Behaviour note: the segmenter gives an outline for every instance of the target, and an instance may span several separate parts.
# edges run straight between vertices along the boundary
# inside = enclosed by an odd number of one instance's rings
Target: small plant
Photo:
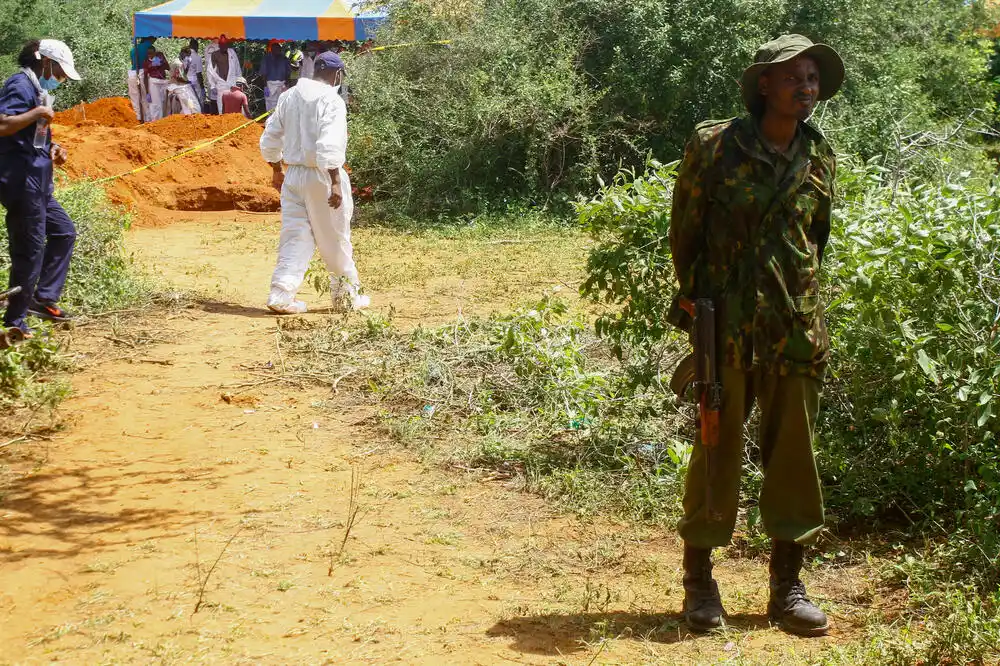
[[[197,614],[204,603],[204,598],[208,582],[216,569],[220,561],[233,541],[243,529],[243,525],[239,525],[229,538],[207,572],[203,575],[201,569],[200,557],[198,549],[197,532],[195,534],[196,571],[199,587],[197,600],[191,615]]]
[[[347,513],[344,525],[344,535],[336,551],[331,549],[328,572],[328,576],[332,576],[338,560],[343,556],[347,542],[353,529],[367,513],[367,509],[363,508],[360,502],[360,494],[362,482],[362,476],[356,467],[352,465],[349,491]]]
[[[621,386],[623,378],[613,372],[607,350],[554,294],[546,294],[532,306],[486,319],[463,319],[439,328],[402,334],[384,319],[368,318],[360,330],[332,327],[326,331],[300,335],[290,332],[285,345],[298,367],[289,371],[337,377],[345,373],[340,361],[349,358],[353,374],[341,384],[363,392],[378,405],[386,428],[398,441],[436,459],[458,459],[487,473],[522,478],[532,489],[561,500],[584,514],[609,506],[643,519],[673,515],[688,454],[681,432],[688,428],[687,418],[675,412],[657,416],[651,406],[665,401],[659,388],[636,400],[625,400]],[[442,432],[460,444],[453,449],[440,449]]]

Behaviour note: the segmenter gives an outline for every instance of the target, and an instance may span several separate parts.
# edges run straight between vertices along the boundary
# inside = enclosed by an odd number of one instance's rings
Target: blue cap
[[[315,70],[340,69],[345,69],[345,64],[338,54],[331,51],[327,51],[318,55],[314,62],[314,66]]]

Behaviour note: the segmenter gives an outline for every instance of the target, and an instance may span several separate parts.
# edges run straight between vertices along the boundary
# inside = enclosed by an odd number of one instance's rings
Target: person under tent
[[[182,50],[182,57],[184,64],[184,69],[188,80],[195,93],[201,107],[204,108],[205,102],[205,91],[204,68],[202,57],[199,53],[199,43],[197,39],[191,39],[186,49]]]
[[[247,119],[252,119],[251,113],[249,107],[249,100],[246,94],[247,80],[243,77],[239,77],[233,87],[222,95],[222,110],[224,114],[231,114],[242,113]]]
[[[314,79],[314,67],[315,59],[319,52],[319,44],[314,41],[306,43],[300,67],[300,79]]]
[[[225,93],[232,90],[237,83],[237,79],[242,77],[242,70],[238,56],[226,36],[223,35],[219,37],[217,50],[213,51],[208,61],[208,76],[211,98],[217,100],[217,110],[219,114],[224,113],[222,98]]]
[[[148,117],[148,107],[145,101],[145,92],[143,88],[143,67],[149,51],[155,44],[155,38],[150,37],[137,40],[130,51],[130,69],[128,73],[128,88],[129,98],[137,119],[141,122],[145,122]]]
[[[167,60],[164,54],[154,48],[149,48],[143,68],[143,80],[145,85],[146,99],[148,110],[147,121],[155,121],[161,119],[164,115],[163,107],[166,100],[167,88],[170,82],[167,78],[168,66]]]
[[[164,107],[164,115],[193,115],[201,113],[201,107],[196,94],[187,77],[183,61],[177,60],[172,63]]]
[[[277,40],[272,40],[268,43],[267,51],[262,60],[259,71],[265,82],[265,107],[267,111],[273,111],[281,94],[288,88],[288,82],[291,76],[291,64],[282,50],[280,44]]]

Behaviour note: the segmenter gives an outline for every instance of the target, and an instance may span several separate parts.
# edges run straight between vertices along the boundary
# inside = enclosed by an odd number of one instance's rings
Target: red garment
[[[147,75],[151,78],[166,79],[168,66],[165,57],[158,55],[151,49],[148,54],[143,67]],[[159,58],[159,64],[153,64],[154,58]]]
[[[239,88],[234,88],[229,91],[222,94],[222,100],[223,114],[238,113],[243,113],[244,105],[248,105],[248,98]]]

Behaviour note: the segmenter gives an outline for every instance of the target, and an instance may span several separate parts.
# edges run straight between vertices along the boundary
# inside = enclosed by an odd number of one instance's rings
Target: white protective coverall
[[[206,60],[210,98],[217,101],[218,114],[222,115],[222,95],[236,85],[237,78],[242,76],[241,66],[239,58],[234,49],[230,47],[228,51],[229,69],[227,78],[221,78],[218,71],[208,50],[206,50]],[[217,46],[212,53],[220,49]]]
[[[288,166],[281,194],[282,226],[280,236],[277,266],[273,274],[268,307],[277,312],[289,313],[306,311],[305,303],[294,300],[317,246],[330,275],[334,307],[339,309],[347,302],[353,310],[368,306],[368,298],[357,293],[360,285],[350,237],[350,224],[354,208],[349,177],[343,168],[347,142],[346,107],[336,88],[320,81],[304,79],[280,97],[275,111],[269,118],[260,141],[261,154],[268,163],[284,162]],[[342,204],[337,209],[330,207],[331,181],[329,170],[339,169]]]

